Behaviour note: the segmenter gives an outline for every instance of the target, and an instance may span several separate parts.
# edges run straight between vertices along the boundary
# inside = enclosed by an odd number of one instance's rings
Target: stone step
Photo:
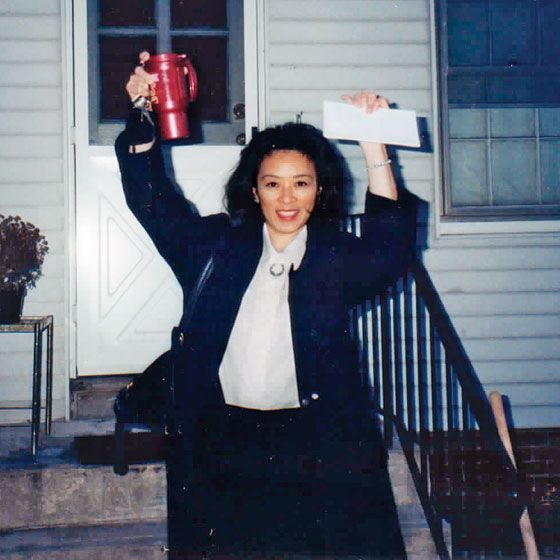
[[[77,465],[57,465],[50,467],[7,469],[0,470],[0,494],[4,503],[11,504],[10,508],[0,508],[0,531],[38,527],[104,524],[110,522],[166,519],[166,499],[165,466],[161,463],[131,466],[129,473],[125,476],[116,475],[111,466],[86,467]]]
[[[119,524],[106,524],[95,526],[80,526],[58,527],[24,530],[15,530],[3,534],[0,543],[0,559],[7,560],[113,560],[163,560],[167,557],[164,552],[166,541],[166,525],[164,521]]]

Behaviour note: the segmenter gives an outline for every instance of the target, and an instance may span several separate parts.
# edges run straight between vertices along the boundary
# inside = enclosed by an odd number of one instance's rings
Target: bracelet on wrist
[[[390,165],[392,161],[390,158],[386,159],[386,160],[371,164],[372,165],[366,165],[366,169],[369,170],[376,169]]]

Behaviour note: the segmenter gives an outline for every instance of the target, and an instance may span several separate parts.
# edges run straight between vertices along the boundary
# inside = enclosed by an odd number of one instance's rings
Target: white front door
[[[82,2],[75,4],[76,59],[76,187],[77,375],[89,375],[139,372],[169,346],[171,328],[178,322],[181,313],[183,296],[178,283],[150,240],[125,204],[117,163],[112,145],[92,145],[90,89],[94,86],[88,73],[87,9]],[[169,159],[175,180],[202,215],[223,211],[223,186],[239,155],[240,145],[200,145],[172,147]],[[245,117],[245,134],[249,137],[251,126],[258,126],[257,117],[256,17],[258,0],[244,0],[244,11]]]

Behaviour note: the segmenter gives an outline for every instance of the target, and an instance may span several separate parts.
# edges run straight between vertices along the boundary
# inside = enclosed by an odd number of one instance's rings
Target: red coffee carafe
[[[160,136],[164,140],[176,139],[190,136],[187,118],[187,110],[189,103],[195,102],[198,92],[198,80],[194,68],[186,55],[182,55],[171,53],[161,53],[163,54],[152,55],[144,65],[147,72],[158,75],[158,81],[153,85],[151,99],[153,109],[157,112],[159,119]]]

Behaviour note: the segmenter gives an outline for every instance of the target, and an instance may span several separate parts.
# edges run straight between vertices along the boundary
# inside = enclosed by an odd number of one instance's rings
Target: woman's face
[[[278,150],[272,152],[262,160],[257,178],[257,185],[253,189],[255,200],[260,204],[272,244],[278,250],[283,250],[289,243],[306,224],[314,208],[320,189],[317,183],[317,176],[314,163],[305,155],[295,150]]]

